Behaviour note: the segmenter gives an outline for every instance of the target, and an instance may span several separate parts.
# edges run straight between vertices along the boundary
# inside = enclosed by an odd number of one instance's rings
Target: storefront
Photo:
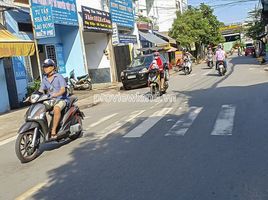
[[[113,24],[113,32],[112,41],[114,48],[114,54],[116,66],[116,70],[117,80],[120,81],[119,77],[121,72],[122,71],[127,68],[130,63],[133,56],[135,56],[135,52],[137,48],[137,36],[138,34],[135,28],[136,25],[134,19],[134,15],[133,4],[132,0],[110,0],[110,11]]]
[[[110,13],[96,9],[82,6],[81,11],[82,11],[83,31],[83,36],[85,52],[89,73],[93,83],[106,83],[112,81],[112,70],[111,53],[109,48],[112,34],[112,24],[111,20]]]
[[[41,64],[47,58],[53,59],[56,63],[58,67],[58,71],[65,76],[68,76],[70,71],[74,70],[76,75],[82,75],[87,73],[87,69],[83,55],[83,51],[81,38],[79,28],[76,4],[76,0],[66,0],[62,1],[58,0],[53,1],[47,0],[32,0],[31,5],[32,18],[34,25],[35,34],[35,38],[38,44],[39,59]]]
[[[33,41],[29,40],[24,40],[17,37],[11,33],[7,30],[0,24],[0,89],[1,93],[0,104],[0,113],[7,111],[10,109],[19,107],[21,101],[25,98],[27,83],[28,83],[26,70],[25,65],[25,58],[27,58],[35,53],[35,47]]]

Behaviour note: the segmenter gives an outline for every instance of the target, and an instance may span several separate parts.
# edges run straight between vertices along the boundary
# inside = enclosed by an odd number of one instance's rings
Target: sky
[[[249,11],[255,8],[255,6],[259,6],[259,2],[258,0],[251,2],[245,3],[241,3],[236,5],[216,6],[214,5],[225,4],[226,2],[226,0],[188,0],[188,4],[193,6],[197,6],[201,3],[204,3],[209,5],[213,7],[214,11],[214,14],[218,17],[219,21],[223,22],[226,24],[236,23],[245,21],[246,20],[248,15],[248,11]],[[232,0],[234,1],[236,0]]]

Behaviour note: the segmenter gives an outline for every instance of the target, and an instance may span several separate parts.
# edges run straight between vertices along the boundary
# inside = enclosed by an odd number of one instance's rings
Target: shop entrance
[[[114,47],[115,61],[116,62],[117,78],[118,81],[121,81],[120,75],[122,71],[126,69],[129,64],[131,63],[131,59],[129,45],[124,45],[126,46],[118,46]]]
[[[19,106],[18,98],[17,89],[16,85],[14,72],[12,64],[12,59],[10,58],[5,58],[4,61],[4,67],[6,80],[8,93],[10,108],[13,109],[18,108]]]

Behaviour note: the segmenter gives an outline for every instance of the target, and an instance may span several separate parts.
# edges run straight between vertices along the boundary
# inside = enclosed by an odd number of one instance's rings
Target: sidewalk
[[[16,135],[18,130],[20,127],[24,122],[24,116],[28,108],[27,107],[15,110],[11,110],[10,112],[2,114],[0,114],[0,141],[10,138]],[[111,93],[112,92],[118,92],[121,86],[119,82],[114,84],[95,84],[93,85],[93,89],[90,91],[83,90],[77,91],[74,92],[74,96],[77,96],[79,100],[77,103],[81,110],[92,107],[100,103],[101,102],[94,102],[94,95],[107,92]]]

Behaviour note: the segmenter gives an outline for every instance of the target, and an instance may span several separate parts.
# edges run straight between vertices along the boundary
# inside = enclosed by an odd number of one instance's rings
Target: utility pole
[[[34,23],[33,15],[32,11],[32,7],[31,0],[29,1],[30,11],[30,12],[32,27],[34,41],[35,45],[36,55],[37,62],[39,73],[40,79],[42,82],[43,75],[40,62],[40,58],[39,54],[38,43],[36,37],[36,33]]]

